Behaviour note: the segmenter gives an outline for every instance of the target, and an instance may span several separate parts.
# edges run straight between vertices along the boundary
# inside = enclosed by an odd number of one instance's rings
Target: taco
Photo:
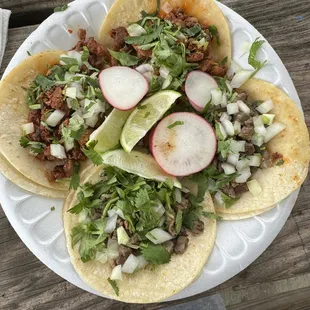
[[[157,81],[161,84],[166,80],[166,87],[174,85],[174,90],[183,84],[186,73],[199,66],[202,71],[218,76],[224,76],[230,63],[231,57],[231,34],[226,18],[213,0],[171,0],[167,1],[145,0],[138,1],[134,0],[117,0],[109,11],[105,19],[100,32],[99,39],[107,47],[113,50],[112,55],[116,61],[126,66],[126,60],[122,56],[125,51],[147,63],[151,63],[155,71],[160,70],[161,79],[153,79],[153,85]],[[149,70],[144,66],[144,73],[152,69],[148,66]],[[151,78],[150,72],[145,76]]]
[[[98,292],[108,297],[126,302],[139,303],[146,303],[157,302],[175,294],[187,286],[198,277],[212,250],[215,241],[216,229],[216,223],[212,199],[208,194],[204,197],[194,197],[175,188],[169,180],[165,182],[152,181],[110,166],[93,167],[89,174],[82,178],[80,191],[71,191],[64,205],[63,218],[68,250],[74,267],[83,280]]]
[[[61,51],[45,52],[29,57],[10,72],[0,84],[0,110],[1,114],[0,131],[1,140],[0,151],[4,158],[25,178],[44,187],[60,191],[68,191],[70,178],[78,184],[77,177],[79,170],[88,165],[87,157],[83,151],[90,135],[101,123],[105,116],[112,110],[106,103],[99,89],[97,74],[104,66],[106,57],[110,58],[108,52],[92,38],[86,39],[86,31],[81,29],[79,32],[80,40],[74,50],[66,52]],[[20,178],[13,176],[9,179],[19,184]],[[38,194],[44,194],[39,185],[36,189]]]

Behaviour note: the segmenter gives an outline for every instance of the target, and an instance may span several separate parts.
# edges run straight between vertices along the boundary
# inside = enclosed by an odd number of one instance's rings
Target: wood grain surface
[[[266,310],[270,309],[289,310],[310,309],[310,180],[308,179],[303,186],[295,208],[281,232],[268,249],[254,262],[245,270],[233,278],[212,290],[200,295],[195,296],[186,300],[194,300],[200,297],[220,293],[228,310],[236,309]],[[184,302],[184,300],[170,303],[149,305],[129,305],[101,298],[78,289],[55,274],[40,262],[24,245],[11,227],[2,210],[0,211],[0,309],[124,309],[128,310],[141,309],[158,309]],[[308,128],[310,125],[310,1],[272,0],[226,0],[221,2],[229,6],[248,20],[267,38],[281,58],[293,79],[302,103]],[[31,12],[36,12],[41,17],[52,11],[52,7],[67,2],[62,0],[58,1],[36,0],[0,0],[0,7],[12,9],[13,13],[14,29],[9,30],[9,40],[3,64],[0,73],[0,77],[6,66],[16,50],[27,36],[37,27],[33,21],[40,20],[36,18],[30,20]],[[22,16],[26,16],[25,23],[21,20],[15,21]]]

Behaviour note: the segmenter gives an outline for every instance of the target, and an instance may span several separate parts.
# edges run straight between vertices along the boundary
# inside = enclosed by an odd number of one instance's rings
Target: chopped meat
[[[237,184],[236,182],[236,187],[234,187],[234,192],[235,190],[236,197],[240,197],[243,193],[247,192],[248,190],[247,184],[245,183]]]
[[[184,210],[188,208],[189,206],[189,199],[188,199],[184,197],[182,199],[182,203],[180,203],[176,204],[175,208],[178,210]]]
[[[224,77],[228,69],[226,66],[222,66],[216,63],[211,59],[204,59],[200,64],[200,70],[204,72],[208,73],[212,75]]]
[[[44,155],[44,153],[40,153],[36,155],[36,158],[41,161],[45,161],[46,159]]]
[[[86,30],[84,29],[80,29],[82,28],[78,29],[77,35],[79,39],[79,40],[84,41],[86,40]]]
[[[59,166],[55,166],[53,170],[51,172],[50,179],[53,181],[60,179],[62,179],[66,177],[66,172],[64,170],[64,166],[62,165],[57,165]]]
[[[182,8],[179,8],[174,10],[174,15],[175,13],[176,18],[183,20],[184,20],[188,17],[187,16]]]
[[[133,252],[131,248],[121,245],[119,247],[119,256],[115,261],[116,265],[123,265],[128,257],[129,257],[131,253],[132,255],[132,251]]]
[[[133,46],[137,53],[137,57],[143,59],[147,58],[151,58],[152,56],[152,52],[151,48],[150,50],[143,50],[138,47],[140,46],[134,45]]]
[[[193,222],[193,226],[191,230],[193,234],[202,234],[204,230],[204,222],[200,220],[196,220]]]
[[[85,130],[82,136],[79,141],[78,140],[80,146],[82,147],[86,147],[85,146],[88,141],[90,136],[93,131],[93,129],[89,128]]]
[[[31,122],[35,124],[33,125],[38,125],[38,126],[40,125],[41,117],[41,110],[30,110],[29,114],[28,115],[28,122]]]
[[[172,254],[174,250],[175,242],[173,240],[169,240],[171,241],[168,241],[162,244],[165,249],[171,254]]]
[[[98,208],[92,208],[91,211],[91,219],[94,220],[100,219],[102,215],[102,210]]]
[[[246,155],[253,155],[255,152],[255,146],[253,144],[246,142],[245,145],[245,151]]]
[[[126,28],[122,27],[118,27],[120,28],[113,29],[110,34],[111,36],[114,40],[114,50],[119,51],[124,47],[126,43],[125,42],[125,38],[129,35]]]
[[[228,68],[225,66],[221,66],[217,64],[213,66],[211,71],[211,75],[223,77],[226,75]]]
[[[137,245],[140,243],[141,239],[139,235],[135,233],[130,239],[129,242],[130,244]]]
[[[78,160],[79,161],[83,161],[87,159],[86,155],[82,152],[80,148],[75,148],[67,152],[68,159]]]
[[[101,57],[97,57],[99,56],[92,54],[94,55],[89,55],[88,60],[89,64],[95,68],[100,69],[98,70],[102,70],[104,67],[104,62]],[[87,68],[86,66],[86,70],[88,70]]]
[[[107,49],[102,45],[96,41],[92,36],[87,42],[87,46],[90,52],[91,53],[96,55],[97,56],[102,56],[109,57],[109,53]]]
[[[173,218],[167,215],[166,218],[167,225],[168,229],[168,231],[173,237],[176,234],[175,229],[175,218]]]
[[[41,142],[40,127],[40,125],[36,125],[36,123],[34,126],[35,132],[31,133],[32,134],[27,135],[27,137],[30,141]]]
[[[179,236],[176,241],[176,244],[174,248],[174,252],[177,254],[183,254],[186,250],[188,246],[189,240],[189,238],[184,236]]]
[[[40,136],[42,141],[46,143],[50,143],[53,137],[52,131],[51,133],[46,127],[41,124],[40,125]]]
[[[47,146],[46,148],[45,146],[44,153],[43,152],[45,159],[49,161],[53,161],[58,160],[58,159],[51,155],[51,153],[50,146]]]
[[[232,198],[236,198],[236,195],[235,190],[232,186],[228,185],[225,185],[222,189],[221,187],[222,192]]]
[[[65,109],[65,105],[63,100],[62,89],[61,87],[57,86],[58,87],[54,87],[50,90],[46,92],[46,98],[44,98],[44,101],[45,105],[52,107],[54,109],[66,110]]]
[[[84,41],[78,41],[78,42],[75,47],[74,46],[72,50],[81,51],[83,51],[83,47],[87,45],[86,44]]]
[[[200,52],[195,52],[195,53],[187,55],[186,58],[187,62],[191,62],[189,63],[195,62],[193,63],[197,62],[201,62],[199,61],[203,60],[204,56],[204,53]]]
[[[188,236],[186,229],[183,227],[182,226],[179,234],[179,235],[184,236]]]
[[[249,126],[253,125],[253,118],[250,118],[244,122],[245,126]]]
[[[234,117],[234,121],[237,121],[243,125],[245,121],[246,121],[251,118],[250,117],[248,114],[241,112],[239,113],[237,113]]]
[[[118,62],[115,58],[111,56],[110,61],[110,65],[111,67],[116,66],[118,66]]]
[[[249,141],[251,141],[252,137],[254,133],[254,127],[253,125],[249,125],[247,126],[243,126],[240,133],[237,135],[244,140]]]
[[[209,73],[212,71],[213,63],[214,62],[210,59],[205,59],[207,60],[203,60],[200,64],[200,70],[204,72]]]
[[[198,23],[198,19],[194,17],[187,17],[185,20],[185,26],[189,28],[193,27],[194,26]]]
[[[247,98],[248,98],[248,94],[246,92],[239,88],[238,88],[235,90],[238,94],[236,98],[236,100],[240,100],[244,102],[246,102]]]
[[[124,224],[123,225],[127,232],[129,229],[129,225],[128,221],[124,220]]]
[[[64,170],[66,174],[66,177],[71,177],[73,175],[74,167],[74,160],[66,160],[65,164],[64,165]]]
[[[282,159],[283,161],[283,155],[277,152],[276,153],[272,153],[271,158],[272,158],[272,162],[275,163]]]

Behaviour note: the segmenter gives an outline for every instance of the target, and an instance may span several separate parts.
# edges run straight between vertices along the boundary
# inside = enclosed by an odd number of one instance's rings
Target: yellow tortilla
[[[55,198],[62,198],[60,199],[66,198],[67,194],[67,191],[53,190],[55,189],[48,188],[33,182],[17,171],[0,153],[0,170],[3,175],[8,179],[23,189],[32,193],[41,195],[46,197]]]
[[[204,234],[197,236],[189,235],[189,246],[185,253],[181,255],[173,255],[170,263],[158,266],[153,270],[146,268],[131,275],[123,274],[123,280],[117,283],[120,291],[117,297],[107,280],[110,277],[112,269],[108,263],[102,263],[98,261],[82,262],[77,249],[72,249],[70,236],[72,228],[78,224],[78,216],[65,212],[77,203],[77,194],[71,191],[64,205],[64,217],[63,217],[68,249],[73,266],[84,281],[99,292],[111,298],[126,302],[135,303],[148,303],[161,301],[177,293],[187,286],[199,276],[212,250],[215,241],[216,233],[216,220],[212,219],[202,218],[205,224]],[[103,167],[94,167],[92,171],[82,183],[95,182],[100,179],[99,175]],[[211,197],[207,195],[204,202],[205,211],[214,212],[213,203]]]
[[[210,51],[211,55],[215,61],[220,63],[227,56],[227,65],[229,66],[231,59],[231,53],[232,47],[230,30],[226,19],[222,12],[213,0],[161,0],[161,8],[167,1],[171,6],[173,8],[183,8],[186,14],[197,18],[200,23],[210,26],[211,25],[215,25],[218,29],[220,40],[220,46],[213,40]],[[136,22],[141,19],[140,11],[145,11],[149,13],[155,12],[157,3],[157,0],[116,0],[105,19],[99,34],[100,41],[103,42],[106,47],[113,48],[113,40],[110,36],[111,30],[120,27],[126,27],[130,23]]]
[[[255,197],[249,192],[245,193],[231,208],[225,209],[224,207],[216,206],[216,212],[223,214],[237,214],[256,211],[268,208],[276,204],[285,198],[301,185],[307,176],[310,156],[309,133],[302,114],[295,103],[282,90],[275,86],[262,80],[252,79],[241,87],[244,90],[249,94],[249,101],[272,99],[275,106],[271,113],[276,115],[275,122],[279,122],[286,125],[286,129],[268,143],[267,148],[270,153],[278,153],[283,155],[284,163],[283,165],[260,170],[252,177],[258,181],[262,189],[262,193]]]

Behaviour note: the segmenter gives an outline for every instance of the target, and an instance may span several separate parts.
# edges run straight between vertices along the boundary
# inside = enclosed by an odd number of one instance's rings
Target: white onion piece
[[[149,64],[143,64],[139,66],[134,69],[142,74],[146,73],[147,72],[154,72],[153,66]]]
[[[229,92],[229,94],[232,94],[233,88],[231,84],[227,79],[225,83],[227,88]]]
[[[174,188],[174,193],[175,199],[177,203],[182,203],[182,193],[180,189],[178,188]]]
[[[110,279],[113,280],[120,280],[121,282],[122,278],[122,266],[120,265],[118,265],[114,267],[111,274]]]
[[[222,106],[223,108],[227,106],[227,95],[225,91],[222,96],[221,104],[221,108]]]
[[[232,89],[233,88],[240,88],[250,77],[253,73],[253,71],[245,70],[239,71],[241,72],[236,73],[231,82]]]
[[[33,122],[32,122],[22,125],[22,129],[23,135],[27,135],[32,133],[35,132],[34,126]]]
[[[74,148],[74,138],[68,138],[64,143],[65,149],[67,152]]]
[[[140,261],[137,257],[132,254],[130,254],[130,255],[127,259],[122,267],[122,272],[129,274],[131,274],[136,270],[138,266]]]
[[[222,112],[220,119],[220,121],[222,121],[226,119],[227,120],[231,120],[232,118],[233,117],[229,116],[227,112]]]
[[[242,170],[238,173],[240,174],[235,180],[236,183],[243,183],[247,182],[247,180],[251,177],[251,173],[250,168],[246,168]]]
[[[96,255],[95,259],[98,261],[100,261],[102,263],[106,263],[108,260],[108,256],[106,251],[104,252],[97,252]]]
[[[173,8],[170,4],[169,2],[165,2],[161,7],[162,11],[163,11],[167,14],[169,14],[173,9]]]
[[[262,114],[265,114],[272,110],[274,107],[273,101],[270,99],[268,100],[267,100],[261,104],[255,109]]]
[[[227,134],[223,126],[221,125],[223,124],[218,123],[219,129],[222,136],[222,139],[225,140],[226,140],[227,136]]]
[[[228,120],[224,120],[221,122],[226,132],[229,136],[233,136],[234,134],[234,128],[232,122]]]
[[[213,89],[211,92],[212,104],[216,106],[221,104],[222,98],[222,92],[218,89]]]
[[[94,128],[98,122],[99,118],[99,116],[98,115],[95,115],[91,116],[92,117],[86,119],[85,122],[87,126]]]
[[[108,259],[116,259],[119,255],[119,245],[116,239],[108,239],[107,247],[107,251]]]
[[[253,118],[253,123],[255,127],[263,125],[263,121],[262,116],[256,116],[254,117]]]
[[[127,31],[129,35],[129,36],[133,37],[143,35],[147,33],[145,29],[141,26],[138,24],[132,24],[127,27]]]
[[[274,114],[264,114],[263,113],[262,118],[264,124],[269,126],[270,125],[273,123],[275,116]]]
[[[108,218],[106,226],[104,230],[105,233],[109,233],[109,234],[113,232],[114,231],[116,227],[117,219],[118,215],[116,214]]]
[[[237,134],[241,132],[241,123],[239,121],[235,121],[233,125],[234,126],[235,134]]]
[[[121,226],[117,228],[117,235],[118,243],[119,245],[123,244],[124,245],[128,244],[130,238],[129,237],[123,226]]]
[[[149,83],[150,82],[151,82],[153,77],[153,73],[151,72],[146,72],[144,73],[143,74],[143,75]]]
[[[85,209],[84,209],[79,213],[78,222],[81,223],[87,223],[91,221],[89,217],[88,216],[88,211]]]
[[[264,137],[264,142],[266,143],[270,141],[270,140],[276,136],[286,128],[287,127],[283,124],[276,122],[275,122],[267,128],[267,132],[265,136]]]
[[[50,148],[51,155],[55,157],[56,158],[61,159],[65,159],[67,158],[65,150],[63,146],[59,144],[52,144],[51,143]]]
[[[261,146],[262,146],[264,142],[264,137],[262,136],[260,136],[256,134],[252,136],[252,141],[251,139],[252,144],[253,144],[260,147]]]
[[[71,58],[75,58],[78,62],[79,65],[83,64],[82,63],[82,55],[81,53],[74,50],[69,51],[67,53],[67,57]]]
[[[237,153],[244,152],[245,152],[245,141],[238,141],[232,140],[230,144],[230,151],[235,154]]]
[[[267,131],[264,125],[262,125],[254,127],[255,132],[259,135],[261,136],[265,136],[267,132]]]
[[[68,85],[68,86],[76,89],[76,98],[79,99],[84,99],[85,97],[85,95],[83,95],[83,88],[81,84],[76,82],[74,82]],[[82,83],[82,78],[81,81]]]
[[[253,179],[255,180],[252,180],[248,182],[247,181],[247,185],[249,190],[253,196],[258,196],[262,191],[262,189],[257,181],[257,180]]]
[[[228,163],[224,163],[222,164],[221,165],[222,169],[223,167],[224,172],[226,175],[230,175],[236,172],[236,170],[234,166]]]
[[[171,83],[173,78],[172,77],[171,75],[168,75],[164,82],[162,86],[162,89],[164,89],[168,88]]]
[[[67,87],[65,90],[65,96],[70,98],[75,99],[77,98],[77,91],[76,87]]]
[[[214,199],[216,204],[220,206],[224,205],[224,202],[222,196],[223,193],[220,191],[219,191],[215,194]]]
[[[108,209],[108,217],[112,217],[112,216],[116,215],[116,211],[114,209],[110,209],[109,211]]]
[[[239,160],[240,154],[238,153],[236,154],[229,154],[227,160],[228,163],[232,165],[236,166]]]
[[[116,212],[116,214],[120,217],[125,220],[125,217],[122,210],[121,209],[117,209]]]
[[[65,115],[65,112],[64,112],[60,110],[56,110],[50,114],[46,120],[46,124],[52,127],[54,127],[58,125]]]
[[[227,106],[227,111],[229,115],[237,114],[239,111],[238,104],[236,103],[229,103]]]
[[[250,114],[251,112],[250,108],[242,101],[240,100],[238,100],[237,103],[240,111],[247,114]]]
[[[259,167],[261,164],[261,156],[259,155],[252,155],[254,156],[250,156],[246,157],[249,159],[249,165],[255,167]]]
[[[153,207],[154,211],[157,213],[159,217],[162,217],[165,212],[165,209],[161,202],[157,205],[158,206]]]
[[[250,161],[247,159],[242,159],[238,161],[236,165],[237,170],[240,171],[244,170],[244,169],[249,167]]]
[[[147,265],[149,264],[148,261],[146,261],[144,257],[142,256],[144,255],[141,255],[136,257],[139,259],[138,269],[142,269]]]
[[[172,236],[167,232],[159,228],[156,228],[146,234],[146,238],[148,239],[155,244],[160,244],[170,240],[173,239],[173,236]]]
[[[161,66],[159,70],[160,75],[162,78],[167,79],[168,75],[169,77],[170,71],[167,67],[163,66]]]

